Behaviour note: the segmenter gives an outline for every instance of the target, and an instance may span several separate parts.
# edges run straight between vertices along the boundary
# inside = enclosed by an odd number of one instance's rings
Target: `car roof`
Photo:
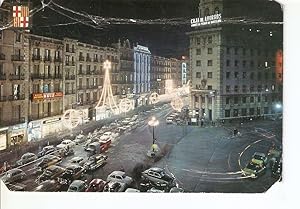
[[[83,157],[77,156],[75,157],[74,157],[70,160],[76,160],[83,159]]]
[[[52,170],[52,171],[56,169],[65,170],[64,168],[56,165],[52,165],[48,167],[47,170]]]
[[[147,169],[149,170],[157,172],[161,172],[165,170],[164,169],[156,167],[152,167],[154,168]]]
[[[7,173],[11,173],[20,172],[21,171],[22,172],[24,171],[18,168],[14,168],[8,171],[7,172]]]
[[[32,155],[32,156],[36,154],[28,152],[24,154],[23,155],[23,156]]]
[[[78,186],[84,184],[85,182],[81,180],[75,180],[71,183],[70,187],[71,185],[74,186]]]
[[[114,171],[109,175],[124,175],[125,173],[126,172],[120,171]]]
[[[106,182],[104,180],[100,179],[94,179],[89,183],[92,184],[98,184],[102,182]]]
[[[256,155],[265,157],[265,154],[264,153],[256,152],[252,155]]]
[[[68,169],[74,169],[80,167],[81,167],[81,166],[74,164],[70,164],[72,165],[69,165],[65,168]]]

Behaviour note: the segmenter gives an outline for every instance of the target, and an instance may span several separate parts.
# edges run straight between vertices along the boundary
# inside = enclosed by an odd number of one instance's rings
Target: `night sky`
[[[127,37],[133,43],[137,43],[149,47],[152,54],[169,57],[179,57],[188,53],[188,38],[184,33],[191,30],[190,24],[173,26],[169,25],[110,25],[102,29],[97,29],[81,24],[77,24],[65,26],[57,26],[57,24],[74,22],[74,21],[55,12],[48,8],[34,15],[32,32],[36,34],[57,38],[69,37],[77,39],[84,42],[105,46],[109,46],[112,42],[117,42],[119,38],[124,41]],[[198,15],[198,6],[199,0],[53,0],[54,2],[63,6],[79,12],[106,17],[141,19],[176,18],[180,17],[184,18],[188,21]],[[255,15],[266,14],[271,17],[279,17],[276,13],[274,14],[267,11],[256,8],[253,2],[258,0],[246,1],[254,5]],[[39,0],[33,0],[33,7],[41,5]],[[237,2],[243,2],[249,12],[249,5],[245,5],[245,0],[240,0]],[[238,12],[244,9],[239,9],[238,5]],[[45,3],[50,0],[44,0]]]

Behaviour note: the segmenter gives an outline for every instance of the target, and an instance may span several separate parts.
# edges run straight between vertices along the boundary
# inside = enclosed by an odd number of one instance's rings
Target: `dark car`
[[[258,164],[254,163],[251,161],[243,170],[243,175],[246,176],[250,177],[251,178],[257,178],[259,176],[263,175],[266,171],[266,167],[263,165]]]
[[[61,163],[62,159],[59,157],[52,155],[47,155],[45,156],[44,156],[40,162],[36,164],[37,171],[35,172],[40,173],[44,170],[44,169],[52,165],[55,165]]]
[[[108,182],[105,186],[103,192],[124,192],[126,189],[126,184],[120,182],[116,182],[110,181],[112,182]]]
[[[103,180],[101,179],[93,179],[89,184],[88,189],[87,187],[86,192],[101,192],[103,191],[106,184],[107,183]]]
[[[60,191],[61,186],[57,181],[53,180],[47,180],[43,182],[38,185],[33,191],[36,192],[53,192]]]
[[[39,177],[35,180],[39,183],[43,181],[50,180],[57,180],[65,171],[65,169],[59,166],[53,165],[49,167],[44,170],[43,174],[39,176]]]
[[[107,163],[107,159],[108,157],[104,155],[98,154],[99,155],[94,155],[89,157],[87,160],[87,161],[84,162],[83,167],[88,171],[94,170]]]
[[[55,148],[53,145],[49,145],[49,146],[42,147],[44,148],[38,153],[38,157],[40,157],[50,154],[54,153],[56,149]]]
[[[13,183],[24,179],[26,176],[25,172],[22,170],[17,168],[13,168],[15,169],[12,169],[6,172],[4,176],[0,179],[6,184]]]
[[[146,179],[153,183],[155,185],[159,187],[171,187],[169,188],[176,186],[175,178],[165,172],[165,170],[161,168],[150,168],[142,172],[142,179]]]
[[[69,184],[73,181],[77,179],[78,179],[82,178],[85,172],[85,169],[78,165],[75,164],[68,166],[62,175],[60,176],[58,181],[62,184]]]
[[[20,166],[36,160],[37,158],[37,156],[33,153],[24,153],[26,154],[22,155],[21,159],[16,162],[18,166]]]

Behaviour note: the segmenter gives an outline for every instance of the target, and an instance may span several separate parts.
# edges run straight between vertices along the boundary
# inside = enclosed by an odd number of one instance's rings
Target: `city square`
[[[2,18],[0,50],[0,157],[1,179],[11,191],[53,192],[121,192],[176,193],[263,193],[282,180],[282,144],[283,92],[283,36],[282,7],[279,3],[261,0],[246,3],[241,1],[197,1],[188,3],[193,7],[193,14],[188,10],[184,13],[185,17],[171,18],[163,13],[164,9],[174,15],[179,7],[188,4],[181,3],[175,4],[168,9],[168,2],[158,18],[153,18],[155,3],[145,3],[124,6],[124,10],[110,10],[120,13],[120,17],[107,16],[106,19],[96,14],[104,8],[113,8],[113,3],[89,1],[91,16],[79,11],[80,6],[76,7],[54,1],[20,2],[3,1],[0,12]],[[147,12],[133,12],[128,8],[148,8]],[[50,14],[54,13],[61,16],[61,22]],[[46,22],[41,18],[34,18],[50,15]],[[75,27],[69,19],[77,21]],[[245,15],[240,11],[250,9]]]

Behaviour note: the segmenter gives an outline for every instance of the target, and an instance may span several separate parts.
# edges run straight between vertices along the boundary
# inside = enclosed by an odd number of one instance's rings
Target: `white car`
[[[140,192],[140,190],[132,188],[128,188],[124,191],[126,192],[135,193],[136,192]]]
[[[136,121],[138,119],[138,115],[134,115],[131,119],[131,121]]]
[[[100,140],[106,140],[110,138],[111,138],[112,132],[105,132],[100,138]]]
[[[122,125],[127,125],[131,122],[128,120],[125,120],[121,121]]]
[[[60,143],[62,144],[57,145],[57,148],[63,148],[67,147],[70,148],[74,148],[75,147],[75,143],[71,140],[67,139],[65,140],[64,140]]]
[[[166,120],[167,125],[168,124],[172,124],[173,122],[173,117],[167,117]]]
[[[79,163],[83,162],[84,159],[82,157],[76,156],[78,157],[73,157],[70,161],[70,163],[75,164],[81,164]]]
[[[113,171],[112,173],[108,175],[107,180],[108,181],[113,181],[127,184],[128,185],[132,184],[133,180],[131,177],[127,176],[126,176],[125,172],[121,171]]]
[[[85,136],[81,134],[77,135],[74,141],[77,145],[78,144],[82,143],[86,140],[86,136]]]

